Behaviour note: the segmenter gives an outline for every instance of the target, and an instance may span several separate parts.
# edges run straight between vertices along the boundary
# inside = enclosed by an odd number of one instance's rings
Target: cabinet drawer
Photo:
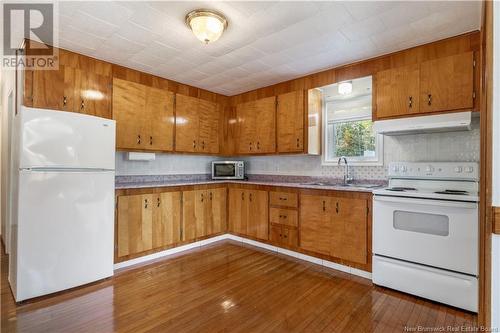
[[[298,197],[296,193],[282,192],[270,192],[270,204],[273,206],[279,206],[292,207],[296,208],[298,205]]]
[[[276,224],[280,224],[297,227],[298,225],[298,213],[296,210],[276,208],[272,207],[271,209],[270,207],[270,222]]]

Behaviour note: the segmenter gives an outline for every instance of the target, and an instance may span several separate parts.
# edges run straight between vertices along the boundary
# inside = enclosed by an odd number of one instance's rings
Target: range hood
[[[388,136],[411,134],[441,132],[466,131],[471,129],[472,111],[466,112],[450,113],[438,115],[422,116],[397,119],[375,121],[373,125],[374,131]]]

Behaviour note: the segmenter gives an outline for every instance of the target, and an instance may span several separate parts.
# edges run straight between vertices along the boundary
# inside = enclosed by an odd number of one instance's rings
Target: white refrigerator
[[[14,167],[15,173],[13,197],[14,211],[12,222],[12,242],[9,266],[9,280],[15,298],[17,302],[87,284],[113,275],[115,143],[115,121],[82,114],[50,110],[21,107],[14,121]]]

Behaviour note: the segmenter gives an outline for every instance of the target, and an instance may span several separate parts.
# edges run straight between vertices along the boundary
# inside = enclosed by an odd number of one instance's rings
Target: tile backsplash
[[[390,161],[479,161],[480,151],[479,118],[473,118],[472,131],[421,134],[384,137],[384,166],[353,166],[351,170],[356,179],[385,179],[387,174],[387,166]],[[170,154],[157,154],[155,161],[146,162],[126,160],[126,153],[118,152],[116,156],[116,175],[154,175],[177,174],[195,174],[210,173],[210,162],[217,158],[210,156],[197,156]],[[247,162],[247,173],[252,174],[270,174],[315,176],[340,178],[343,174],[343,167],[321,165],[321,156],[287,155],[285,156],[269,156],[236,158]]]

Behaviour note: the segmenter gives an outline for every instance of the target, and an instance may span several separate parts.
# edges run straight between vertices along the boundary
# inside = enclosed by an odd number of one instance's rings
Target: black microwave
[[[212,179],[244,179],[244,172],[245,174],[244,165],[244,161],[212,161]]]

